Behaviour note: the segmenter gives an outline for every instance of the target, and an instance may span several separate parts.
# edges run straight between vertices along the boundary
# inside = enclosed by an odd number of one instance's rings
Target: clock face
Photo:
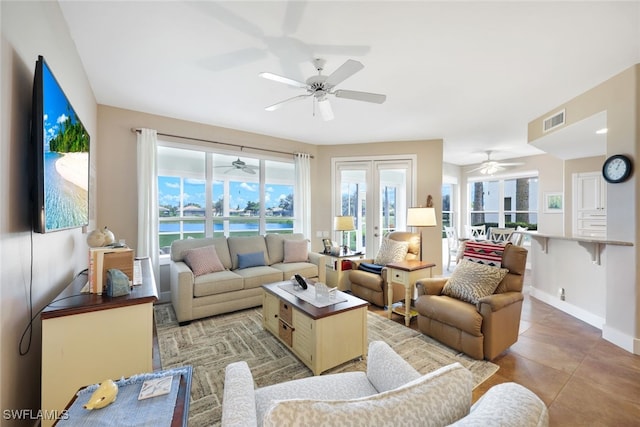
[[[631,170],[631,162],[628,157],[621,155],[615,155],[608,158],[603,165],[603,175],[606,181],[612,183],[617,183],[622,182],[630,176]]]

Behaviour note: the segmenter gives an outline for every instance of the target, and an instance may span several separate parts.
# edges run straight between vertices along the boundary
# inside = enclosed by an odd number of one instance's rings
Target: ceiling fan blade
[[[473,169],[471,169],[466,171],[467,173],[471,173],[477,171],[478,171],[485,168],[484,166],[479,166],[481,167],[477,167]]]
[[[259,76],[270,80],[296,87],[303,88],[307,88],[307,84],[299,81],[282,76],[278,75],[268,72],[260,72]]]
[[[312,95],[310,94],[305,94],[303,95],[299,95],[285,100],[272,105],[265,108],[265,110],[270,111],[274,111],[280,108],[284,105],[294,101],[303,99],[308,97]]]
[[[322,99],[317,102],[318,106],[318,108],[324,121],[329,121],[334,119],[334,116],[331,105],[328,99]]]
[[[338,85],[346,79],[354,74],[364,68],[364,65],[358,61],[349,59],[331,74],[327,78],[325,83],[332,87]]]
[[[523,163],[508,163],[498,162],[499,166],[519,166],[525,164]]]
[[[348,90],[337,90],[333,93],[336,97],[368,102],[376,103],[380,104],[385,102],[386,98],[386,95],[373,93],[356,91]]]
[[[243,172],[251,174],[255,174],[256,173],[255,170],[249,167],[245,166],[246,167],[242,167],[241,169]]]

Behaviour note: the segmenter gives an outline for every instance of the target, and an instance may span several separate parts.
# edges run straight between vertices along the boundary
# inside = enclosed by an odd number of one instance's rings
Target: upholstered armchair
[[[420,236],[416,233],[401,231],[394,231],[385,236],[390,242],[383,241],[381,249],[374,259],[364,259],[352,261],[352,269],[349,273],[349,279],[351,283],[351,290],[354,295],[381,307],[385,307],[387,303],[387,270],[385,265],[391,262],[419,259],[420,251]],[[386,245],[394,242],[406,242],[407,250],[403,251],[401,259],[390,259],[387,255],[381,252],[386,252],[389,247],[394,245]],[[404,300],[405,290],[402,285],[394,285],[393,296],[393,302]],[[367,271],[363,269],[368,264],[376,264],[375,260],[379,262],[379,272],[371,271]]]
[[[454,271],[450,278],[425,278],[416,282],[418,295],[415,306],[418,312],[417,323],[421,332],[439,341],[476,359],[493,359],[517,341],[523,300],[523,282],[526,265],[527,252],[525,248],[508,243],[503,249],[500,268],[482,264],[463,258]]]

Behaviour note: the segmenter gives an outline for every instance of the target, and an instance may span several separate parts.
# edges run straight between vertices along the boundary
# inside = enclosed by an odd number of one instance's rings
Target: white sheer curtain
[[[159,227],[158,222],[157,177],[157,131],[152,129],[141,129],[137,137],[137,177],[138,199],[138,246],[136,250],[136,257],[150,257],[157,289],[159,287],[159,244],[158,239]]]
[[[296,222],[295,220],[294,232],[303,233],[306,238],[311,239],[311,195],[310,172],[310,155],[305,153],[297,153],[294,155],[295,175],[294,206]]]

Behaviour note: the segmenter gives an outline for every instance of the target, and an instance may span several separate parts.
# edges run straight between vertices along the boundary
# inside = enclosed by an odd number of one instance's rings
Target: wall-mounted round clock
[[[632,164],[631,160],[628,156],[619,154],[611,156],[605,160],[602,170],[602,173],[605,180],[610,183],[620,183],[626,180],[630,177],[632,170]]]

